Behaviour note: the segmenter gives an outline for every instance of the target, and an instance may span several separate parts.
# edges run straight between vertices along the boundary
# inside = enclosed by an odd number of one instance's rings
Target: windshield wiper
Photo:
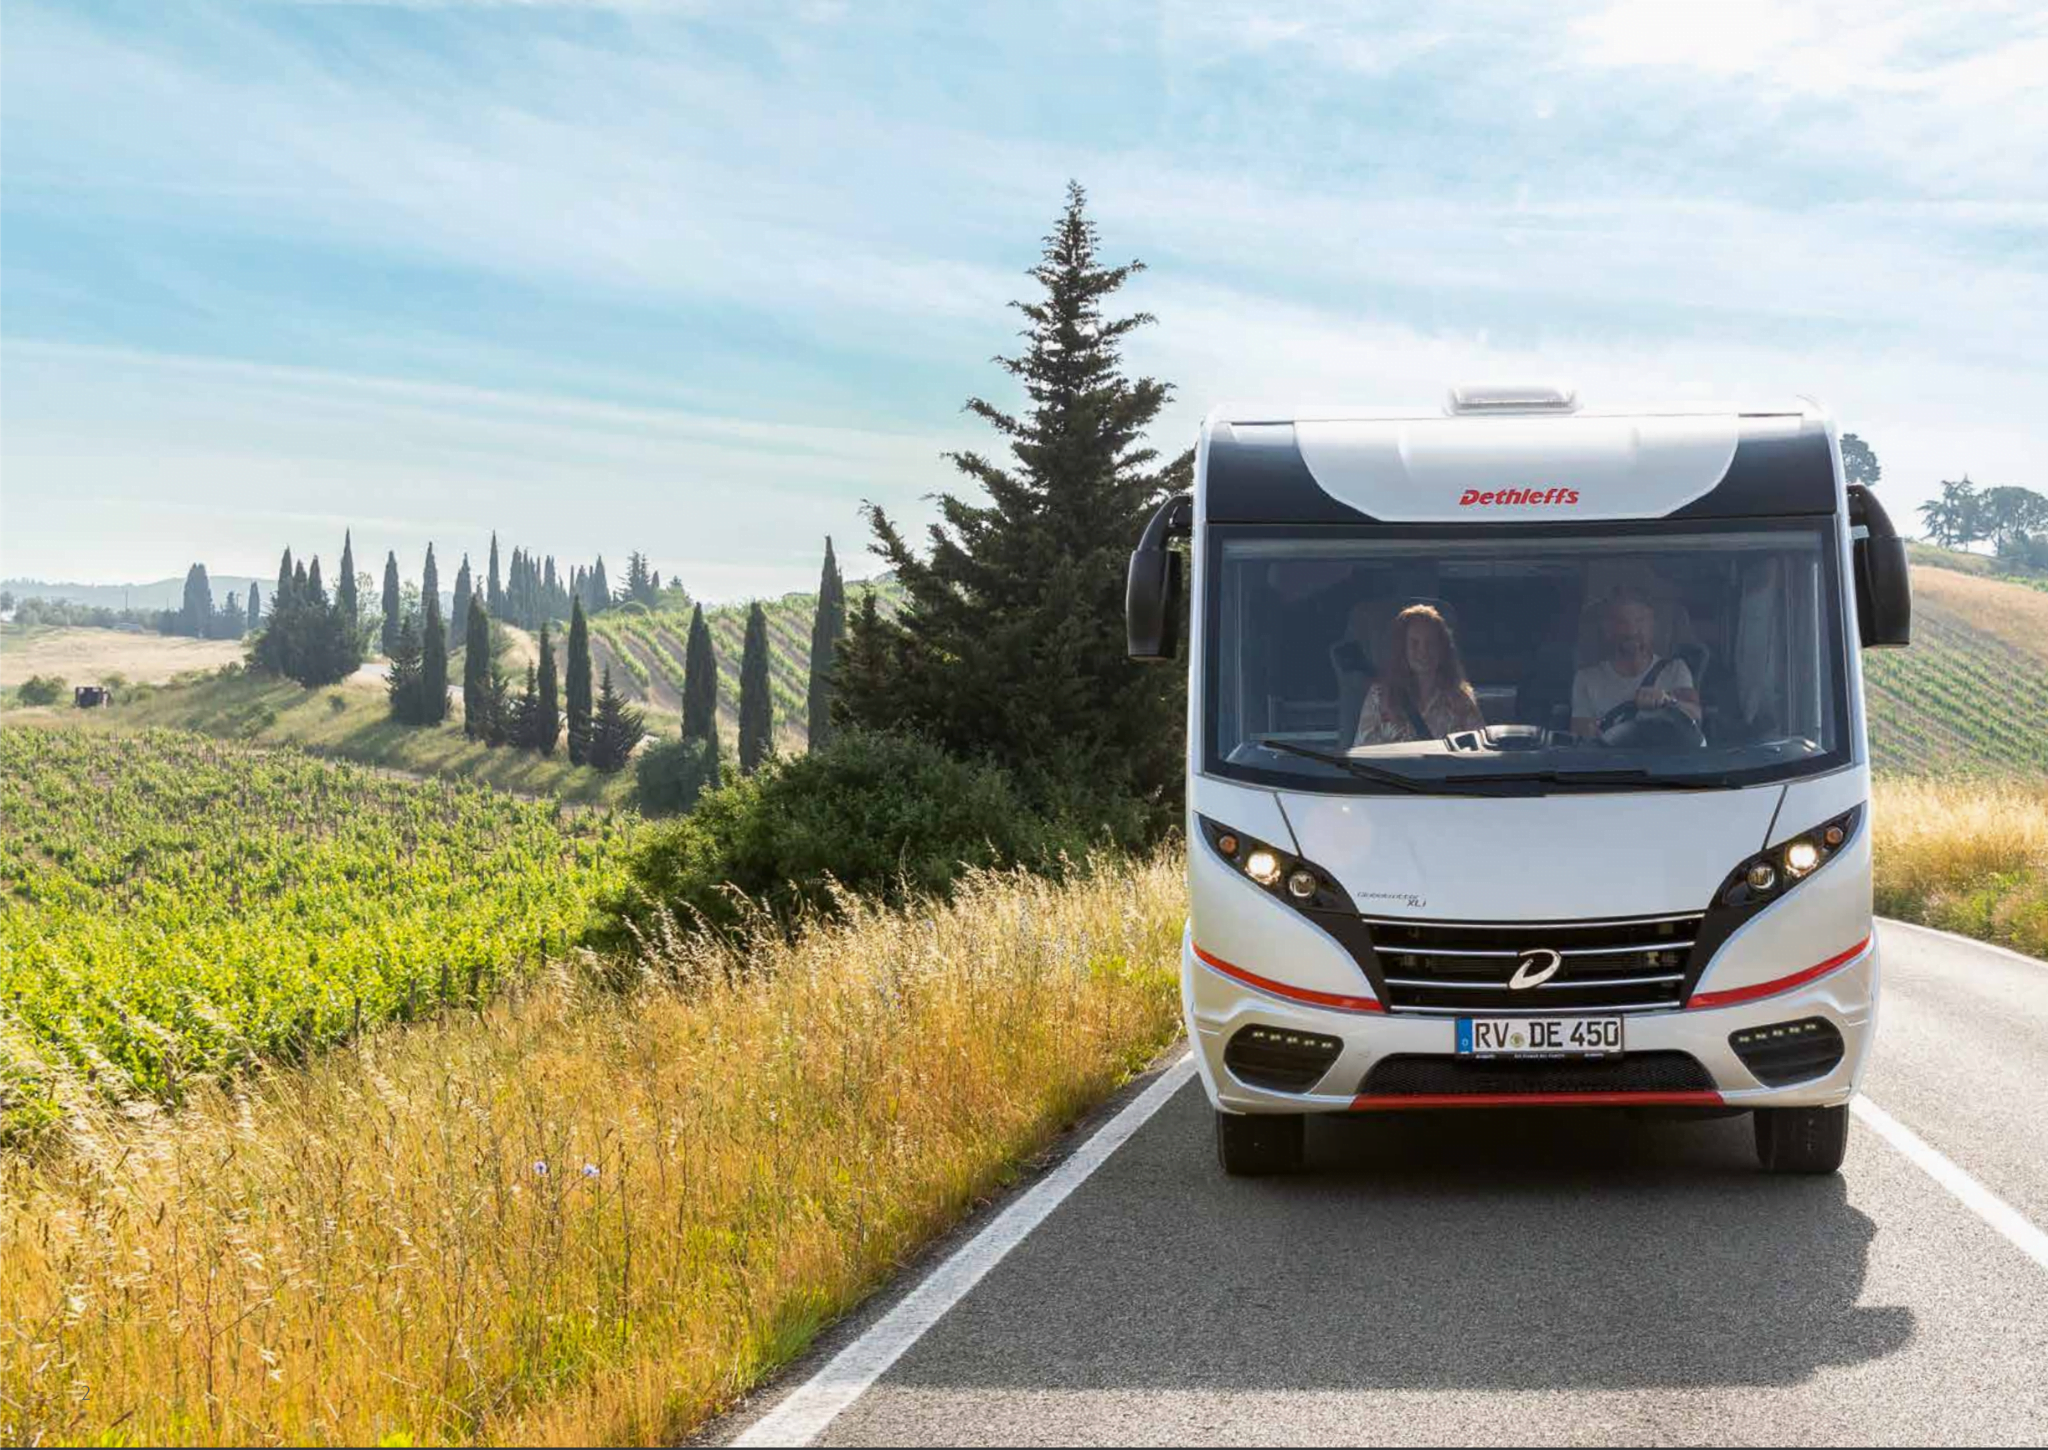
[[[1295,755],[1337,767],[1359,778],[1415,793],[1430,793],[1431,786],[1399,772],[1366,764],[1349,757],[1300,745],[1294,742],[1270,737],[1259,737],[1256,743],[1268,750]]]
[[[1451,778],[1457,781],[1487,784],[1521,783],[1595,787],[1609,786],[1681,790],[1724,789],[1726,781],[1712,777],[1673,778],[1660,776],[1641,768],[1613,768],[1607,769],[1459,774]]]

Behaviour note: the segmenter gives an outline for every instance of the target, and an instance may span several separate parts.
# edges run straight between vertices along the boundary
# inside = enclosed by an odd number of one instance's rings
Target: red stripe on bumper
[[[1720,1092],[1709,1090],[1688,1091],[1515,1093],[1497,1094],[1467,1094],[1359,1095],[1351,1104],[1353,1111],[1497,1107],[1663,1106],[1711,1107],[1724,1105]]]
[[[1872,938],[1866,937],[1856,945],[1819,964],[1794,974],[1751,986],[1704,993],[1696,991],[1686,1003],[1687,1009],[1714,1008],[1770,997],[1795,989],[1843,967],[1861,955],[1871,946]]]
[[[1340,1011],[1382,1013],[1387,1009],[1378,999],[1327,993],[1285,985],[1260,976],[1214,956],[1197,946],[1192,949],[1197,958],[1212,969],[1241,983],[1284,999],[1308,1005]]]

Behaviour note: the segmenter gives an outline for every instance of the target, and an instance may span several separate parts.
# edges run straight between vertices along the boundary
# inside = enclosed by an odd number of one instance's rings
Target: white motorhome
[[[1609,1105],[1754,1114],[1758,1158],[1771,1171],[1834,1172],[1847,1144],[1847,1109],[1873,1035],[1879,962],[1872,917],[1868,762],[1858,646],[1904,646],[1911,615],[1903,546],[1874,496],[1845,484],[1833,423],[1813,405],[1600,410],[1561,387],[1455,388],[1443,411],[1214,412],[1201,427],[1193,491],[1159,508],[1131,560],[1127,599],[1130,655],[1155,661],[1175,656],[1187,561],[1189,919],[1183,954],[1183,1011],[1228,1173],[1298,1168],[1307,1113]]]

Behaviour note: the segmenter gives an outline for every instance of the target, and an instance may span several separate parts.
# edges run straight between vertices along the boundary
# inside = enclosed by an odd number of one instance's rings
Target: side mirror
[[[1162,661],[1176,656],[1182,588],[1182,560],[1170,546],[1171,538],[1192,536],[1192,501],[1183,493],[1165,501],[1149,520],[1137,548],[1130,554],[1126,594],[1127,654],[1133,660]]]
[[[1911,596],[1905,543],[1897,534],[1881,503],[1862,485],[1848,487],[1849,517],[1852,536],[1852,560],[1860,641],[1863,647],[1905,647],[1910,643]]]

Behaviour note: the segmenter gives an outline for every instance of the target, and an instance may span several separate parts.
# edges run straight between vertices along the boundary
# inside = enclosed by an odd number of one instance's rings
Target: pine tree
[[[352,530],[345,530],[344,550],[340,563],[340,572],[335,591],[335,602],[341,618],[351,633],[359,631],[360,615],[357,583],[352,552]]]
[[[248,597],[246,631],[253,634],[261,628],[262,612],[260,591],[256,582],[252,580]]]
[[[462,557],[453,592],[450,619],[450,647],[457,643],[456,636],[467,628],[468,608],[473,596],[472,573],[466,553]]]
[[[859,608],[836,652],[831,705],[834,727],[858,722],[852,717],[850,701],[878,699],[885,693],[890,675],[890,653],[896,638],[886,631],[886,621],[881,617],[874,588],[864,588]]]
[[[601,772],[612,773],[624,767],[644,733],[644,716],[642,711],[629,707],[614,689],[609,666],[603,671],[601,688],[595,705],[589,749],[589,763]]]
[[[1142,264],[1103,267],[1081,187],[1070,182],[1065,207],[1033,272],[1044,297],[1015,304],[1028,322],[1024,355],[998,361],[1025,389],[1029,410],[1013,416],[977,396],[966,407],[993,427],[1013,455],[1005,465],[968,451],[948,456],[989,501],[942,494],[928,558],[916,555],[880,507],[868,508],[876,549],[900,579],[907,600],[895,620],[875,622],[889,676],[872,694],[840,680],[846,720],[871,727],[920,731],[963,756],[990,756],[1040,774],[1130,790],[1162,806],[1183,779],[1183,671],[1132,669],[1125,655],[1123,616],[1128,552],[1155,506],[1191,480],[1190,453],[1163,464],[1142,437],[1171,394],[1166,383],[1123,375],[1120,353],[1125,336],[1154,319],[1145,313],[1106,319],[1101,306]]]
[[[420,718],[423,723],[440,723],[448,714],[448,659],[447,632],[441,616],[438,591],[423,590],[421,603],[422,675]]]
[[[486,607],[491,618],[502,618],[503,601],[500,572],[499,551],[497,535],[492,531],[488,565]]]
[[[694,607],[685,650],[685,673],[682,694],[682,736],[686,739],[717,739],[718,681],[716,654],[701,604]]]
[[[424,651],[420,621],[416,615],[406,615],[402,621],[388,654],[387,690],[390,718],[399,723],[414,725],[426,722],[423,700],[424,672]]]
[[[463,689],[464,734],[472,739],[487,739],[493,727],[490,693],[491,652],[488,616],[480,600],[472,594],[466,619]]]
[[[562,727],[558,697],[557,668],[548,623],[543,621],[539,632],[538,711],[534,724],[535,747],[544,755],[552,755]]]
[[[394,551],[389,551],[382,586],[382,605],[381,650],[388,658],[394,654],[403,626],[403,600],[401,583]]]
[[[773,752],[773,714],[766,618],[762,606],[757,601],[750,606],[745,632],[741,668],[738,713],[738,751],[742,774],[753,774]]]
[[[539,700],[536,667],[528,664],[524,688],[520,694],[510,701],[504,735],[515,748],[537,750],[539,746],[538,735]]]
[[[579,597],[573,602],[567,656],[567,678],[565,684],[565,711],[569,758],[574,765],[587,763],[592,734],[591,660],[588,629],[583,600]]]
[[[843,581],[838,568],[831,539],[828,535],[812,629],[807,700],[808,747],[815,752],[829,744],[832,727],[831,720],[832,674],[837,647],[845,631],[846,613]]]

